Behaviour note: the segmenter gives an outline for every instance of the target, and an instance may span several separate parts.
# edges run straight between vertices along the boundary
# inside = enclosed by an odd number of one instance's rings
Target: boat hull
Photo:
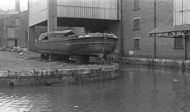
[[[117,38],[113,38],[107,37],[108,38],[102,37],[91,37],[87,38],[70,38],[72,39],[67,38],[63,38],[48,40],[44,40],[35,42],[35,47],[38,52],[45,53],[59,54],[66,55],[94,55],[109,54],[113,52],[117,44]]]

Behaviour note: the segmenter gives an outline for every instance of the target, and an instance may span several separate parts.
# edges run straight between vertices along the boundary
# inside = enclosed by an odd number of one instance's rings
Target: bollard
[[[15,82],[11,81],[9,83],[9,88],[12,89],[14,88],[14,83]]]
[[[9,88],[12,89],[14,88],[14,82],[12,78],[13,78],[10,74],[10,70],[7,71],[8,75],[9,83]]]

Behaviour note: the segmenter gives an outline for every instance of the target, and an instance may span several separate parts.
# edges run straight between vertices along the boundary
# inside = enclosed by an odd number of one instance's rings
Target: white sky
[[[6,10],[10,9],[14,9],[15,7],[15,0],[0,0],[0,9]],[[28,0],[20,0],[21,5],[20,3],[21,6],[21,10],[26,10],[28,6],[27,4]]]

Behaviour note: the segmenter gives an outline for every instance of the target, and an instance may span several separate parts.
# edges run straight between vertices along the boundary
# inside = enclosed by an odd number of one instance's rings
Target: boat
[[[38,40],[35,41],[35,48],[37,52],[43,53],[47,53],[64,55],[71,56],[71,55],[84,56],[84,55],[89,56],[97,56],[106,55],[114,52],[115,49],[117,44],[118,39],[116,35],[108,33],[85,33],[77,34],[75,33],[71,30],[66,30],[62,31],[55,31],[43,33],[39,36]]]

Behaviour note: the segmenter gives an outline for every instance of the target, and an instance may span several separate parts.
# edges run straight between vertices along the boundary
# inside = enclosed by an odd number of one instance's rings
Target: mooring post
[[[47,60],[52,61],[52,54],[49,52],[48,56],[49,54],[48,58],[50,59]]]
[[[10,70],[8,70],[9,82],[9,88],[12,89],[14,88],[14,83],[13,76],[10,75]]]
[[[188,55],[187,52],[188,54],[187,44],[189,33],[188,31],[184,31],[183,33],[185,34],[184,37],[184,55],[183,68],[185,68],[186,64],[186,60],[188,59]]]

